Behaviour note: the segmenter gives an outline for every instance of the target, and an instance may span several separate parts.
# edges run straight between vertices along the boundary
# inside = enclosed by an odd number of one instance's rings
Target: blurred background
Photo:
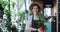
[[[46,32],[56,32],[57,30],[56,31],[57,27],[56,29],[57,25],[56,27],[57,19],[57,0],[0,0],[0,32],[24,32],[25,30],[26,25],[29,25],[27,24],[26,24],[28,19],[28,15],[29,17],[31,15],[31,11],[30,13],[29,7],[31,3],[36,3],[40,5],[41,9],[41,14],[42,12],[47,19],[48,17],[48,22],[44,24],[48,27],[46,28],[48,28]]]

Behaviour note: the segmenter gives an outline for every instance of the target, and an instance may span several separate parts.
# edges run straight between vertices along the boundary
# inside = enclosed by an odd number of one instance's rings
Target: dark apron
[[[37,27],[36,21],[40,21],[38,20],[34,20],[34,17],[32,17],[32,28],[34,28],[38,29],[40,27]],[[30,31],[33,32],[39,32],[37,31]]]

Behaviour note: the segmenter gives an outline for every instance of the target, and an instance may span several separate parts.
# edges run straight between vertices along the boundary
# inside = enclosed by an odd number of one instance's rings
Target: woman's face
[[[39,10],[37,6],[34,6],[32,10],[33,13],[38,13]]]

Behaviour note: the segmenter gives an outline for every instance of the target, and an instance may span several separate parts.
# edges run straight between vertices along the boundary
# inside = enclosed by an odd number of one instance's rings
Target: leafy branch
[[[43,14],[39,14],[38,16],[40,20],[36,22],[38,27],[42,26],[46,28],[43,28],[46,30],[47,29],[46,25],[43,24],[48,21],[46,20],[44,15]]]

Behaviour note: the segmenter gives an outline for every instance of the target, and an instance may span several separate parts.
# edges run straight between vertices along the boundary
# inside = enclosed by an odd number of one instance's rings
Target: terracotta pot
[[[40,28],[40,31],[45,32],[45,27],[44,26],[40,26],[39,30]]]

